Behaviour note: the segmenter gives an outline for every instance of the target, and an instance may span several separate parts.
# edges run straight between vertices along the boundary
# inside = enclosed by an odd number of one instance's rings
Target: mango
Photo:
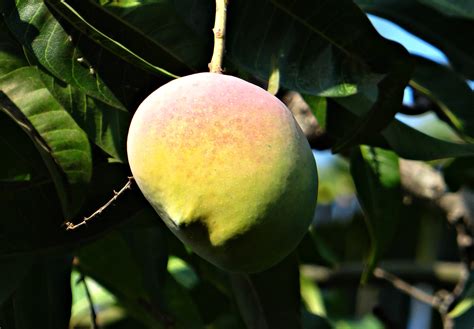
[[[175,235],[201,257],[227,271],[252,273],[264,270],[274,265],[294,250],[306,232],[314,214],[318,183],[316,164],[309,144],[288,108],[278,99],[263,89],[236,77],[213,73],[198,73],[174,80],[160,87],[144,100],[132,118],[127,141],[127,152],[132,173],[142,193]]]

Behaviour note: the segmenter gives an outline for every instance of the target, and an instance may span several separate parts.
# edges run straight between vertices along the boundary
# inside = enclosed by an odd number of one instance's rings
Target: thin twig
[[[88,221],[92,220],[95,217],[99,215],[106,209],[114,202],[116,201],[118,197],[122,194],[128,189],[130,189],[133,181],[134,180],[132,176],[130,176],[129,178],[128,176],[128,181],[118,192],[114,191],[114,195],[110,200],[88,217],[84,217],[82,221],[80,223],[76,224],[73,223],[69,221],[65,223],[66,227],[66,230],[74,230],[81,226],[86,225]]]
[[[214,46],[213,53],[211,61],[209,65],[210,72],[217,73],[222,73],[222,64],[225,47],[226,21],[228,0],[216,0],[216,5],[215,24],[213,29],[214,35]]]
[[[84,286],[85,291],[87,300],[88,300],[90,308],[90,312],[91,318],[92,329],[99,329],[99,327],[97,321],[97,315],[95,311],[94,305],[90,291],[86,282],[85,277],[82,273],[81,275],[77,282],[78,283],[82,282]]]
[[[440,304],[439,300],[435,296],[428,294],[422,290],[411,285],[405,281],[394,275],[378,267],[373,272],[375,277],[385,280],[392,284],[396,288],[401,291],[414,298],[437,309],[438,309]]]

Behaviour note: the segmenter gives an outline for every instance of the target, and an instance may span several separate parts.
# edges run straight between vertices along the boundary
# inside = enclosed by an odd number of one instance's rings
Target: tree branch
[[[82,273],[77,282],[78,283],[82,282],[84,286],[85,291],[87,300],[88,300],[90,309],[91,321],[92,329],[99,329],[99,327],[97,321],[97,316],[94,305],[93,301],[92,296],[88,287],[87,283],[83,274]]]
[[[133,177],[131,176],[132,177],[128,177],[128,181],[118,192],[114,191],[114,196],[102,206],[92,214],[90,216],[84,217],[82,221],[78,224],[74,224],[74,223],[69,221],[65,222],[66,230],[74,230],[84,225],[85,225],[91,220],[102,213],[105,210],[114,202],[118,199],[118,197],[122,194],[127,190],[130,189],[133,182]]]
[[[405,281],[394,275],[386,271],[379,267],[375,268],[373,273],[375,277],[389,282],[397,289],[414,298],[433,307],[439,309],[440,301],[434,296],[426,293],[420,289],[411,285]]]
[[[225,48],[226,19],[227,15],[227,8],[228,0],[216,0],[216,5],[215,24],[213,29],[214,35],[214,48],[212,57],[211,61],[209,65],[210,72],[217,73],[222,73],[222,68],[223,56]]]

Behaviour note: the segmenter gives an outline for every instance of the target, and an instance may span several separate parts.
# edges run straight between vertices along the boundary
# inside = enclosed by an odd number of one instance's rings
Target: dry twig
[[[118,192],[114,191],[114,196],[107,202],[92,214],[90,216],[84,217],[82,221],[80,223],[76,224],[72,222],[68,221],[65,223],[66,229],[67,230],[74,230],[81,226],[85,225],[91,220],[102,213],[104,210],[108,208],[111,204],[117,200],[117,198],[127,190],[130,189],[133,181],[134,180],[132,176],[130,176],[129,178],[128,176],[128,181]]]

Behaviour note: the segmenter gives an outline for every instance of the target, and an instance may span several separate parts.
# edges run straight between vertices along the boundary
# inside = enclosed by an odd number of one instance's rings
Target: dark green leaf
[[[474,144],[464,144],[449,142],[432,137],[406,125],[398,120],[394,120],[382,133],[390,147],[401,157],[408,159],[426,161],[454,157],[468,157],[474,155]]]
[[[0,88],[2,92],[0,102],[1,109],[11,117],[25,131],[35,144],[48,168],[56,186],[61,202],[65,216],[71,216],[77,212],[85,198],[85,190],[91,178],[92,162],[89,143],[85,134],[64,109],[52,96],[41,80],[39,70],[33,67],[24,67],[11,72],[0,78]]]
[[[202,322],[190,297],[184,289],[170,276],[166,272],[167,250],[163,230],[166,229],[152,209],[148,208],[135,215],[126,225],[95,242],[84,247],[79,254],[79,269],[85,274],[93,278],[114,294],[130,313],[145,324],[153,328],[165,328],[172,324],[178,329],[202,328]]]
[[[20,285],[6,302],[0,307],[0,326],[4,328],[13,329],[29,329],[33,328],[44,329],[67,329],[69,326],[69,320],[71,309],[71,299],[70,278],[72,258],[63,256],[48,256],[36,261],[35,265],[31,268],[26,277],[22,279]]]
[[[39,153],[31,141],[22,129],[2,111],[0,111],[0,145],[2,152],[0,188],[0,206],[2,213],[0,220],[0,256],[12,253],[20,253],[10,259],[18,259],[18,264],[22,263],[24,258],[21,253],[43,246],[47,246],[57,239],[53,237],[61,231],[60,226],[64,218],[61,209],[59,200],[49,173]]]
[[[0,18],[0,77],[16,69],[28,64],[23,57],[23,53],[20,45],[15,42],[8,33],[5,25],[2,18]]]
[[[169,72],[189,71],[188,67],[177,59],[159,44],[122,20],[102,9],[102,7],[91,1],[71,1],[49,0],[45,1],[56,11],[71,23],[77,29],[89,37],[102,46],[121,58],[145,70],[158,74],[162,74],[175,79],[177,76]],[[155,61],[157,65],[152,64]]]
[[[2,161],[0,161],[0,183],[13,182],[25,182],[34,180],[41,176],[41,161],[33,144],[27,136],[14,121],[9,118],[6,114],[0,111],[0,149],[2,153]]]
[[[446,16],[438,11],[424,5],[420,1],[406,0],[356,0],[355,2],[364,10],[368,12],[388,19],[396,23],[410,32],[418,36],[437,47],[446,54],[453,66],[466,77],[470,79],[474,79],[474,58],[472,55],[474,52],[474,32],[474,20],[461,19]]]
[[[111,2],[104,2],[104,6],[107,10],[123,20],[121,26],[125,26],[126,22],[135,28],[135,33],[141,34],[137,40],[133,40],[133,31],[121,29],[114,30],[115,25],[107,26],[107,20],[103,22],[99,29],[106,34],[110,34],[120,40],[125,39],[124,44],[137,51],[142,56],[150,62],[155,63],[170,71],[185,74],[191,71],[206,71],[212,52],[212,34],[213,10],[209,2],[196,2],[190,3],[186,0],[175,1],[165,0],[155,0],[143,2],[134,1],[134,2],[120,0]],[[199,35],[195,29],[186,24],[189,20],[193,22],[202,21],[206,27],[205,36]],[[79,6],[85,10],[86,5],[79,1],[71,1],[73,8]],[[137,41],[146,39],[152,42],[141,44]],[[158,59],[162,59],[165,64],[157,63]],[[206,17],[209,12],[209,21]],[[120,32],[126,35],[119,36]],[[182,11],[178,10],[182,6]]]
[[[402,47],[383,38],[377,33],[366,17],[351,1],[325,2],[319,3],[325,10],[321,10],[313,2],[281,0],[271,0],[275,5],[285,13],[294,19],[294,24],[304,27],[301,44],[308,45],[318,44],[318,48],[313,50],[304,48],[302,52],[312,55],[307,58],[301,56],[297,59],[291,59],[284,56],[285,61],[298,63],[298,68],[305,72],[298,72],[297,91],[313,94],[315,93],[301,88],[305,80],[305,73],[312,77],[330,81],[327,74],[321,74],[321,67],[333,67],[338,65],[343,69],[350,64],[353,70],[357,66],[366,68],[365,74],[359,71],[359,78],[354,91],[363,94],[373,102],[372,108],[347,131],[335,147],[336,151],[358,142],[363,137],[379,131],[388,124],[400,107],[404,88],[409,78],[412,68],[408,54]],[[333,62],[325,63],[311,63],[316,58],[329,58]],[[322,56],[316,57],[315,53],[321,53],[328,48],[333,56]],[[379,74],[377,80],[369,80],[370,72]],[[345,72],[340,76],[349,77],[354,76],[354,71]],[[341,63],[336,63],[339,58],[343,59]],[[312,86],[322,85],[313,82]],[[347,93],[339,96],[347,96]]]
[[[78,88],[83,92],[108,104],[115,107],[124,108],[95,71],[89,64],[86,58],[82,55],[72,39],[53,16],[42,1],[38,0],[30,1],[23,0],[17,1],[15,6],[14,1],[8,0],[9,2],[9,9],[6,14],[5,20],[9,29],[20,42],[24,46],[33,54],[43,66],[57,78]]]
[[[306,311],[304,312],[303,313],[303,329],[331,329],[335,328],[335,327],[331,325],[329,321],[321,317]]]
[[[461,158],[455,159],[447,164],[443,169],[444,176],[447,183],[451,190],[455,191],[464,185],[466,185],[472,188],[474,187],[474,157],[467,158]]]
[[[474,107],[474,93],[464,79],[449,68],[419,57],[416,60],[416,68],[410,85],[418,91],[433,100],[439,106],[446,121],[463,136],[471,141],[474,141],[474,112],[472,111]]]
[[[374,146],[389,148],[396,152],[399,156],[408,159],[425,161],[453,157],[468,157],[474,155],[474,144],[465,144],[449,142],[432,137],[403,123],[395,119],[377,136],[371,136],[363,141],[363,143]],[[340,136],[347,126],[353,122],[355,116],[358,116],[365,111],[369,105],[364,98],[358,95],[335,99],[338,103],[351,112],[351,114],[334,104],[328,112],[328,120],[332,129],[331,132],[336,137]]]
[[[292,254],[283,261],[270,269],[260,273],[254,274],[230,274],[233,289],[240,312],[248,329],[274,329],[301,328],[299,282],[299,275],[298,264],[294,253]]]
[[[451,16],[455,16],[467,18],[474,19],[474,3],[470,0],[459,0],[455,1],[445,0],[417,0],[425,5],[433,8],[437,10],[441,13],[445,15]]]
[[[358,199],[364,211],[367,226],[371,240],[371,248],[366,270],[361,278],[364,283],[390,244],[395,232],[399,220],[401,205],[401,195],[399,165],[399,161],[397,155],[392,152],[378,148],[362,146],[358,149],[354,150],[351,159],[351,173],[356,187]]]
[[[0,272],[0,307],[7,300],[17,287],[30,271],[34,263],[32,258],[23,257],[14,259],[12,258],[1,259],[0,262],[2,270]]]

